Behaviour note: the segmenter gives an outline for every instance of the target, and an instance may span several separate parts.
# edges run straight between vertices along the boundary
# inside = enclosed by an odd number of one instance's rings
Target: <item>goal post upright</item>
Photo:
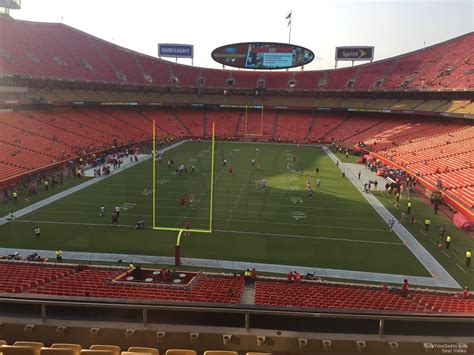
[[[153,228],[155,228],[156,224],[156,192],[155,188],[156,180],[156,135],[155,120],[153,120],[152,143],[152,161],[153,159],[152,168],[152,196],[153,200],[152,207],[152,214],[153,214],[152,218]]]
[[[193,233],[212,233],[213,221],[214,174],[215,166],[215,121],[212,126],[211,151],[211,157],[210,196],[209,227],[208,229],[186,229],[174,227],[161,227],[156,225],[156,174],[156,127],[155,120],[153,120],[153,129],[152,136],[153,140],[152,145],[153,152],[152,153],[153,162],[152,167],[152,200],[152,214],[153,212],[152,221],[153,224],[152,229],[158,231],[173,231],[178,232],[177,246],[179,246],[181,235],[183,231]]]
[[[248,117],[248,105],[245,105],[245,118],[244,123],[245,121],[244,130],[244,136],[256,137],[260,137],[263,136],[264,115],[264,104],[260,105],[251,106],[252,109],[256,110],[261,109],[260,120],[260,128],[259,132],[253,133],[249,133],[248,126],[249,122]]]
[[[244,135],[247,135],[247,131],[248,117],[248,107],[249,106],[245,105],[245,123],[244,127],[245,131],[244,130]]]
[[[213,220],[213,205],[214,183],[214,177],[215,155],[215,122],[213,122],[212,125],[212,130],[211,151],[211,173],[210,194],[210,213],[209,230],[212,234]]]

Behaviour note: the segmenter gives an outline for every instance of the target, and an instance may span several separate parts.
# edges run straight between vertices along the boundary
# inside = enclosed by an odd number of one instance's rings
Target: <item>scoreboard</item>
[[[211,54],[214,60],[224,65],[240,68],[251,69],[284,69],[296,67],[308,64],[314,59],[314,53],[309,49],[299,46],[288,44],[269,42],[246,42],[227,45],[217,48]]]

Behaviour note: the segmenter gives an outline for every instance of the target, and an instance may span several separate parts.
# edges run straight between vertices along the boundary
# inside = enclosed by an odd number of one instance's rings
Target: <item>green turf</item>
[[[331,150],[337,157],[341,162],[346,163],[357,163],[357,162],[360,158],[360,156],[350,154],[346,157],[345,153],[340,152],[336,149],[335,148],[331,148]]]
[[[43,186],[39,186],[38,189],[39,191],[34,195],[30,196],[26,195],[24,191],[21,191],[18,196],[18,204],[13,204],[12,202],[0,204],[0,216],[6,215],[10,212],[14,212],[25,207],[51,196],[75,186],[82,183],[89,178],[81,178],[81,179],[70,177],[65,177],[62,185],[57,183],[53,189],[52,183],[47,191],[45,191]]]
[[[349,181],[340,172],[323,151],[313,147],[298,148],[293,145],[261,145],[258,155],[254,144],[216,142],[216,152],[213,233],[209,235],[197,233],[182,239],[182,256],[216,259],[250,261],[271,263],[422,276],[430,276],[416,258],[388,228],[386,224]],[[138,219],[143,218],[147,227],[152,225],[151,160],[112,177],[27,215],[23,219],[0,227],[0,244],[4,247],[49,249],[62,248],[67,259],[67,250],[173,256],[177,232],[153,231],[149,229],[136,231],[132,227]],[[190,220],[193,228],[208,228],[209,218],[210,143],[187,143],[165,154],[163,161],[157,168],[157,224],[166,227],[183,227],[186,220]],[[166,165],[168,158],[178,163],[196,164],[196,172],[176,177]],[[110,226],[113,206],[128,204],[128,210],[121,209],[120,226]],[[190,193],[194,193],[196,199],[194,208],[180,206],[178,200],[181,195],[187,199]],[[306,179],[310,179],[315,193],[312,199],[307,196],[305,189]],[[256,189],[255,179],[267,179],[268,190]],[[42,227],[41,240],[35,240],[32,231],[36,224]],[[315,188],[316,168],[320,170],[321,188]],[[106,217],[98,217],[99,206],[103,203],[107,210]],[[233,172],[222,166],[223,158],[228,159]],[[251,166],[252,157],[256,160],[256,167]]]
[[[432,207],[427,199],[423,197],[415,197],[411,199],[413,204],[412,211],[416,217],[416,224],[413,225],[409,222],[403,224],[417,239],[461,285],[465,285],[472,289],[474,288],[474,271],[472,267],[470,268],[465,267],[465,254],[466,249],[470,248],[474,251],[474,243],[470,236],[465,231],[455,228],[450,220],[441,214],[435,215]],[[403,210],[406,210],[408,197],[403,195],[404,198],[397,204],[393,195],[374,193],[379,199],[395,216],[400,217]],[[447,228],[447,232],[451,234],[452,240],[448,251],[445,247],[445,238],[441,238],[440,231],[441,224]],[[428,233],[424,232],[424,220],[427,216],[431,219],[431,227]],[[441,248],[437,246],[441,243]]]

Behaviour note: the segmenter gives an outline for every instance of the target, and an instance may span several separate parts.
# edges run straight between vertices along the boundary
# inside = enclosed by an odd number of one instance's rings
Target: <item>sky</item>
[[[193,44],[195,53],[194,65],[212,68],[222,68],[222,65],[213,61],[210,53],[217,47],[232,43],[262,41],[287,43],[289,38],[286,16],[292,11],[292,24],[291,43],[312,49],[317,58],[304,69],[325,69],[334,68],[335,46],[367,45],[375,47],[375,60],[391,57],[438,43],[474,30],[474,0],[305,0],[293,1],[241,0],[236,2],[213,0],[53,0],[22,0],[22,10],[11,10],[11,16],[17,19],[45,22],[61,22],[121,46],[157,57],[157,43],[180,43]],[[180,59],[178,63],[191,64],[190,59]],[[341,67],[352,64],[347,62],[337,65]]]

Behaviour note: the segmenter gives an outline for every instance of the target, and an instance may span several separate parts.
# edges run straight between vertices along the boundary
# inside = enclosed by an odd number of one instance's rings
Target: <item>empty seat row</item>
[[[131,347],[126,351],[122,351],[120,347],[115,345],[93,345],[88,349],[83,349],[80,344],[58,343],[54,343],[49,347],[45,347],[43,343],[39,342],[23,341],[18,341],[11,345],[7,345],[7,342],[0,340],[0,354],[5,355],[160,355],[160,351],[156,348],[142,347]],[[189,349],[168,349],[162,354],[167,355],[198,355],[197,351]],[[236,351],[217,350],[206,350],[202,355],[239,355]],[[246,355],[272,355],[271,353],[253,352],[247,352]]]

